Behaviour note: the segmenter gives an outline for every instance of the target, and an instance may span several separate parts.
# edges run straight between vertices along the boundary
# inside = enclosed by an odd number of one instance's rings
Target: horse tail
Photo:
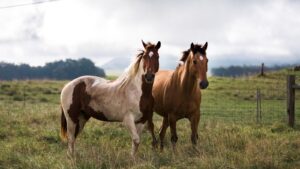
[[[61,106],[61,129],[60,136],[62,140],[62,141],[66,141],[67,135],[67,123],[66,118],[64,114],[64,112]]]

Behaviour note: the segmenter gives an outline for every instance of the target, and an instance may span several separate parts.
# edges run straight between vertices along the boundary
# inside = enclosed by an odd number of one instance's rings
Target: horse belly
[[[101,113],[107,120],[108,121],[119,121],[119,122],[123,121],[124,117],[127,113],[130,113],[134,115],[135,119],[141,118],[142,114],[139,109],[139,105],[138,102],[134,103],[126,101],[126,99],[120,99],[114,98],[116,99],[103,100],[100,102],[93,102],[90,104],[93,109],[95,109],[99,116],[101,117]]]
[[[200,110],[200,102],[193,100],[189,100],[185,101],[181,99],[177,99],[163,98],[156,98],[155,102],[154,111],[159,115],[166,117],[171,113],[172,114],[176,114],[179,119],[187,117],[191,114],[199,110]],[[175,97],[170,97],[173,98],[177,98]]]

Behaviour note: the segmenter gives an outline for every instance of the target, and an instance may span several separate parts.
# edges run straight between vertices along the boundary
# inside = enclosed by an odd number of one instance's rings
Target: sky
[[[32,5],[9,8],[4,7],[15,5],[45,1],[48,0],[0,0],[0,61],[20,64],[25,63],[35,66],[58,60],[69,58],[76,59],[85,57],[90,59],[100,66],[117,57],[134,57],[142,47],[141,40],[153,42],[161,41],[160,57],[169,56],[177,61],[182,52],[190,47],[191,42],[203,44],[208,41],[207,55],[211,66],[244,65],[259,64],[263,61],[267,64],[287,64],[300,63],[300,1],[294,0],[253,0],[249,1],[229,0],[209,0],[205,1],[199,0],[153,0],[149,1],[143,0],[112,0],[108,1],[96,0],[58,0],[37,5]]]

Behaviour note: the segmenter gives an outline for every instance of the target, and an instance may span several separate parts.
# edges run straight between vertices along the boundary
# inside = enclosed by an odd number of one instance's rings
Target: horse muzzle
[[[200,89],[205,89],[209,86],[209,82],[207,80],[203,80],[205,81],[202,81],[199,83]]]
[[[151,73],[147,73],[147,75],[146,73],[144,77],[146,82],[147,83],[153,83],[154,82],[155,74]]]

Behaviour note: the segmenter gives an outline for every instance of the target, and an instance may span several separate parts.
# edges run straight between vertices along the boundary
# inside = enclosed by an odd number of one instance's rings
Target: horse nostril
[[[199,84],[201,89],[206,89],[208,87],[209,83],[208,81],[201,81],[200,84]]]
[[[155,75],[153,74],[147,74],[146,73],[145,78],[148,82],[152,82],[154,79]]]

